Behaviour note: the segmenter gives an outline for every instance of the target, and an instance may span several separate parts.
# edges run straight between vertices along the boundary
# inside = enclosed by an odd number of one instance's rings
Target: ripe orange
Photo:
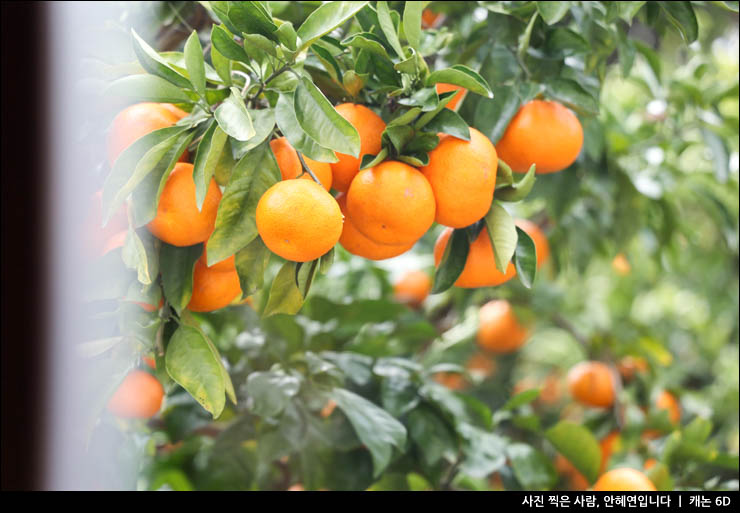
[[[430,277],[427,273],[420,271],[408,271],[394,284],[394,298],[398,301],[416,307],[420,306],[429,294],[432,285]]]
[[[311,180],[287,180],[275,184],[263,194],[258,203],[256,211],[256,223],[258,231],[264,243],[271,251],[288,260],[303,262],[314,260],[328,252],[338,241],[342,233],[343,217],[339,206],[333,197],[321,186]]]
[[[615,386],[614,377],[610,368],[604,363],[593,361],[585,361],[578,364],[571,368],[567,377],[569,391],[574,398],[579,402],[588,406],[606,408],[610,407],[613,403],[615,398]]]
[[[146,357],[142,357],[142,361],[149,367],[154,370],[156,369],[156,362],[154,358],[149,356],[144,356]]]
[[[466,368],[471,375],[483,379],[490,377],[496,372],[496,362],[487,355],[481,352],[475,352],[469,359],[466,364]]]
[[[471,245],[464,268],[454,285],[463,288],[473,288],[499,285],[511,279],[517,274],[512,262],[507,266],[506,273],[502,273],[495,268],[493,249],[485,227]],[[434,250],[435,266],[439,265],[453,230],[452,228],[447,228],[440,235],[435,244]]]
[[[537,260],[537,268],[541,267],[549,257],[550,253],[550,247],[547,239],[540,227],[531,221],[524,219],[516,219],[515,224],[529,235],[532,239],[535,245]]]
[[[676,424],[680,421],[681,411],[679,403],[675,396],[666,390],[660,392],[655,401],[655,407],[659,410],[667,410],[671,423]]]
[[[214,230],[217,212],[222,193],[215,180],[211,179],[202,210],[199,211],[196,204],[195,185],[193,178],[193,165],[188,163],[177,163],[173,169],[162,191],[155,218],[147,225],[151,233],[163,241],[175,246],[189,246],[206,240]]]
[[[619,253],[613,258],[612,263],[612,267],[616,273],[622,276],[628,275],[631,271],[631,267],[628,260],[623,253]]]
[[[629,468],[618,468],[605,473],[598,480],[594,486],[593,491],[657,491],[654,485],[642,472]]]
[[[583,491],[588,489],[589,485],[588,480],[582,475],[572,463],[560,454],[557,454],[554,464],[558,473],[566,477],[570,489],[574,491]]]
[[[440,94],[451,91],[460,91],[454,95],[450,101],[446,104],[446,108],[453,110],[457,110],[457,107],[467,94],[467,89],[461,86],[451,84],[443,83],[436,83],[435,86],[437,93]]]
[[[424,9],[422,12],[422,27],[426,29],[431,28],[437,28],[445,18],[444,14],[435,12],[429,9]]]
[[[313,179],[309,174],[304,172],[296,150],[290,144],[284,136],[271,141],[270,145],[281,173],[283,180],[292,179],[299,177],[311,180]],[[304,156],[304,160],[309,168],[316,176],[327,191],[331,188],[332,182],[332,172],[330,164],[316,161]]]
[[[208,267],[208,269],[215,271],[231,272],[236,270],[235,265],[235,254],[225,259],[210,266],[207,266],[207,249],[208,241],[206,241],[203,252],[199,260],[204,266]]]
[[[649,367],[646,359],[641,357],[626,356],[621,359],[617,365],[618,371],[624,380],[631,380],[637,373],[642,374],[648,371]]]
[[[465,378],[462,374],[454,372],[439,372],[434,374],[433,379],[438,383],[452,390],[459,391],[467,388],[468,384]]]
[[[189,113],[179,108],[173,104],[169,103],[161,103],[159,105],[171,113],[176,117],[178,121],[183,118],[189,115]]]
[[[140,370],[134,370],[126,376],[108,402],[107,407],[110,412],[119,417],[128,418],[149,418],[155,415],[160,409],[164,394],[164,390],[160,382],[148,372]]]
[[[187,308],[192,311],[199,312],[206,312],[216,310],[229,305],[241,292],[239,279],[236,270],[228,271],[222,271],[209,268],[199,259],[195,265],[193,275],[193,287],[192,296]]]
[[[109,163],[112,167],[119,155],[137,139],[156,130],[174,125],[182,116],[177,111],[184,112],[171,105],[167,105],[158,103],[146,102],[132,105],[123,110],[114,119],[108,137],[108,153]],[[186,161],[189,153],[185,151],[179,161]]]
[[[347,192],[353,179],[358,172],[363,155],[368,154],[375,155],[381,150],[381,136],[387,124],[374,112],[365,106],[351,103],[346,103],[335,106],[336,111],[352,124],[359,134],[361,143],[360,157],[337,153],[338,162],[330,164],[333,176],[333,186],[337,191]]]
[[[653,467],[654,467],[657,462],[657,460],[653,458],[648,458],[644,463],[644,468],[647,472],[648,471]]]
[[[611,456],[618,448],[620,441],[620,433],[617,431],[613,431],[608,434],[600,441],[601,457],[601,462],[599,474],[603,474],[608,467],[608,463]]]
[[[419,239],[434,222],[435,210],[435,200],[432,188],[423,174],[416,169],[402,162],[386,161],[376,166],[360,171],[352,182],[347,195],[347,209],[354,225],[363,235],[378,243],[396,245],[409,244]]]
[[[337,405],[335,401],[333,399],[329,399],[325,405],[321,410],[319,415],[323,418],[327,418],[328,417],[332,414],[335,409]]]
[[[489,210],[493,199],[498,161],[496,151],[493,145],[484,135],[474,128],[470,128],[470,142],[448,135],[443,135],[437,147],[429,153],[429,163],[420,169],[431,185],[436,202],[436,212],[435,221],[443,225],[458,228],[469,226],[485,216]]]
[[[527,330],[519,323],[509,302],[504,300],[493,300],[482,306],[479,312],[479,326],[477,334],[477,343],[486,350],[498,353],[507,353],[515,351],[524,344],[527,338]]]
[[[382,260],[394,257],[404,253],[411,249],[415,243],[415,241],[408,244],[394,245],[379,244],[366,237],[355,226],[347,211],[346,202],[346,193],[340,193],[336,198],[338,204],[344,217],[344,222],[341,236],[339,242],[349,253],[369,259],[374,260]]]
[[[111,245],[119,242],[111,239],[121,237],[120,233],[123,232],[124,240],[128,227],[127,207],[125,203],[109,220],[105,227],[102,226],[103,217],[102,206],[102,191],[97,191],[90,199],[86,215],[82,232],[82,243],[86,253],[90,257],[98,257],[119,246]]]
[[[568,109],[559,103],[554,101],[532,100],[521,107],[508,126],[504,134],[496,146],[499,157],[503,160],[516,172],[526,172],[532,164],[536,164],[536,173],[540,174],[561,171],[573,163],[580,152],[583,142],[583,130],[578,118]]]

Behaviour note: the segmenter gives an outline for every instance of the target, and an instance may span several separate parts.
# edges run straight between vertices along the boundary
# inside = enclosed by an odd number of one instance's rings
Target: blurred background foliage
[[[444,39],[444,50],[426,57],[431,67],[461,62],[478,70],[494,90],[494,100],[468,94],[459,113],[496,143],[521,101],[538,93],[568,99],[584,125],[585,147],[576,163],[564,172],[540,176],[526,201],[506,206],[515,217],[531,219],[545,229],[553,254],[530,290],[514,280],[493,289],[455,289],[428,297],[418,310],[395,301],[392,284],[409,269],[433,273],[432,246],[443,227],[436,227],[407,254],[381,263],[360,259],[338,247],[333,267],[314,283],[310,298],[297,316],[278,315],[262,320],[247,306],[194,317],[226,358],[239,401],[215,420],[161,371],[157,373],[168,392],[162,416],[145,425],[103,417],[91,442],[117,441],[129,481],[110,483],[104,471],[95,477],[104,486],[156,489],[287,489],[298,484],[308,489],[571,489],[571,475],[556,464],[555,435],[547,429],[564,420],[583,425],[597,440],[617,429],[623,436],[608,465],[641,467],[648,458],[661,462],[651,477],[662,489],[738,489],[738,19],[736,2],[692,2],[699,30],[694,41],[685,26],[677,30],[666,8],[642,2],[571,2],[561,21],[549,25],[539,18],[527,29],[537,2],[432,2],[428,8],[444,17],[425,37]],[[178,49],[193,27],[210,31],[209,13],[195,2],[125,2],[104,33],[127,39],[130,25],[160,50]],[[527,344],[513,355],[484,357],[491,364],[483,374],[464,370],[478,350],[475,340],[478,307],[491,299],[507,299],[532,332]],[[618,365],[645,359],[646,369],[624,373],[616,408],[604,411],[585,408],[570,400],[564,378],[569,368],[587,358]],[[97,79],[124,75],[136,67],[134,55],[105,55],[89,59],[86,84],[95,89]],[[320,2],[268,2],[274,16],[299,24]],[[672,427],[652,404],[663,389],[680,399],[681,423]],[[464,373],[454,385],[441,379],[439,372]],[[642,434],[647,427],[662,429],[661,437],[646,439]],[[385,416],[402,420],[405,438]],[[260,311],[267,297],[255,296],[255,308]],[[275,260],[267,272],[273,277],[281,263]],[[358,396],[380,407],[365,409]],[[327,402],[340,404],[327,416]],[[377,431],[362,434],[363,423]],[[402,12],[402,1],[389,4]]]

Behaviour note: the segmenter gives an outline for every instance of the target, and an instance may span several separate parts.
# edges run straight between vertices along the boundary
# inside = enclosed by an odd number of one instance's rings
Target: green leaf
[[[420,107],[414,107],[407,110],[402,114],[399,115],[387,123],[387,127],[390,127],[400,125],[406,125],[412,123],[416,118],[422,111]],[[415,128],[421,128],[421,126],[416,126],[415,124]]]
[[[286,314],[293,315],[297,313],[303,305],[304,299],[302,294],[296,283],[295,277],[296,271],[296,262],[285,262],[275,277],[271,286],[268,301],[262,314],[263,317],[267,317],[277,314]]]
[[[589,93],[580,85],[575,81],[568,79],[556,79],[547,83],[547,92],[554,98],[566,104],[572,108],[594,114],[599,113],[599,107],[598,100]]]
[[[508,400],[499,410],[506,411],[513,410],[522,406],[526,404],[530,403],[538,398],[540,394],[540,389],[529,389],[515,395]]]
[[[297,30],[297,34],[301,41],[301,50],[309,47],[319,38],[335,29],[353,16],[365,6],[368,2],[327,2],[320,6],[310,14]]]
[[[427,466],[433,466],[443,458],[454,458],[456,451],[456,443],[454,435],[446,422],[428,406],[422,405],[412,410],[408,417],[408,433],[410,438],[418,448]]]
[[[305,301],[306,298],[313,280],[318,269],[319,260],[318,259],[308,262],[298,262],[295,268],[295,277],[296,285]]]
[[[394,447],[402,450],[406,443],[406,430],[403,425],[384,410],[362,397],[346,389],[336,388],[330,393],[332,398],[347,417],[361,442],[365,445],[370,452],[373,460],[374,477],[379,476],[390,463]]]
[[[562,421],[545,431],[545,437],[557,450],[561,454],[583,474],[590,483],[594,482],[598,476],[601,460],[601,452],[599,444],[589,430],[582,426],[568,421]]]
[[[235,60],[249,64],[249,59],[242,46],[236,43],[231,35],[222,27],[213,25],[211,36],[211,40],[212,44],[222,56],[228,59]]]
[[[134,190],[132,194],[133,217],[135,227],[140,227],[152,220],[156,215],[160,196],[172,170],[195,135],[195,131],[190,130],[180,134],[167,152]]]
[[[247,379],[246,389],[250,400],[250,410],[261,417],[274,417],[280,414],[287,406],[300,389],[301,384],[298,378],[281,371],[270,371],[266,372],[252,372]]]
[[[152,48],[132,29],[131,31],[134,43],[134,50],[141,65],[148,73],[158,76],[176,86],[182,88],[191,89],[191,84],[190,80],[177,72]]]
[[[405,145],[414,137],[415,133],[413,127],[406,125],[395,125],[397,126],[386,127],[382,135],[387,138],[395,148],[398,153],[400,153]]]
[[[433,288],[431,292],[433,294],[440,293],[452,287],[464,269],[469,251],[470,245],[467,234],[464,230],[455,229],[449,239],[439,265],[435,273]]]
[[[527,54],[529,47],[532,31],[538,17],[538,12],[535,12],[531,17],[524,31],[520,35],[518,39],[517,51],[520,61],[523,61]]]
[[[231,75],[231,60],[222,55],[213,43],[210,50],[211,54],[211,61],[216,72],[226,86],[231,86],[232,82]]]
[[[342,45],[347,46],[361,50],[365,50],[386,59],[390,61],[391,59],[387,51],[381,38],[374,34],[369,32],[360,32],[352,34],[342,41]]]
[[[278,29],[275,34],[280,42],[291,52],[297,52],[298,37],[292,23],[285,21],[279,25]]]
[[[345,72],[342,78],[342,84],[344,88],[352,97],[356,97],[364,86],[365,82],[361,76],[353,70],[349,70]]]
[[[195,91],[202,96],[205,92],[206,85],[205,64],[202,48],[197,31],[194,30],[186,42],[184,49],[186,68],[188,72],[189,79]]]
[[[209,412],[216,418],[220,416],[225,404],[226,385],[223,373],[223,366],[214,347],[207,340],[200,331],[192,327],[181,324],[172,336],[167,346],[165,361],[167,371],[171,378],[179,384]]]
[[[425,129],[431,132],[448,134],[460,139],[470,141],[470,131],[468,125],[458,113],[448,109],[443,109],[425,125]]]
[[[138,101],[164,102],[179,103],[196,103],[182,89],[159,77],[154,75],[141,74],[128,76],[118,79],[111,83],[103,92],[104,95],[121,96],[134,99]]]
[[[209,240],[208,247],[209,266],[230,257],[246,246],[258,235],[255,218],[257,204],[266,190],[282,178],[268,143],[264,143],[249,152],[236,164],[219,205],[214,231]]]
[[[422,12],[428,2],[412,1],[407,1],[404,6],[403,19],[403,26],[406,39],[411,47],[418,50],[421,42],[422,33],[421,28]]]
[[[302,77],[295,92],[294,101],[294,106],[296,118],[301,128],[320,145],[326,148],[357,157],[360,153],[360,140],[358,132],[345,118],[340,115],[317,87],[308,78]]]
[[[266,56],[277,57],[276,44],[269,39],[259,34],[244,34],[243,39],[243,47],[245,52],[254,60],[260,62],[265,61]]]
[[[566,1],[550,2],[552,1],[536,1],[538,11],[543,20],[549,25],[556,23],[562,19],[570,10],[570,2]]]
[[[186,129],[182,127],[174,126],[156,130],[137,139],[118,156],[110,173],[104,182],[102,200],[104,225],[119,208],[134,189],[138,185],[157,167],[160,162],[166,162],[173,147],[178,142],[178,138]]]
[[[655,462],[657,463],[646,472],[648,478],[655,486],[658,491],[672,491],[674,488],[673,480],[670,474],[670,469],[664,464],[660,462]]]
[[[459,469],[462,473],[472,477],[483,478],[500,469],[506,464],[505,450],[506,446],[506,440],[500,436],[465,423],[458,426],[458,431],[465,441],[463,448],[464,459]]]
[[[512,183],[496,190],[495,196],[499,201],[514,202],[519,201],[523,199],[530,193],[536,178],[535,170],[536,166],[533,164],[521,180]]]
[[[536,277],[537,269],[536,246],[530,236],[522,228],[517,227],[517,243],[514,255],[514,263],[518,278],[523,285],[530,289]]]
[[[230,136],[239,141],[247,141],[256,134],[255,130],[243,99],[237,89],[232,86],[230,96],[216,109],[214,116],[218,122],[220,128]]]
[[[394,69],[402,73],[406,73],[413,79],[420,76],[425,76],[428,72],[428,67],[421,54],[412,48],[410,50],[410,56],[406,59],[394,64]]]
[[[230,2],[228,12],[228,17],[236,29],[240,32],[247,34],[259,34],[269,38],[273,38],[273,33],[278,29],[268,12],[261,6],[261,2],[240,2]]]
[[[324,68],[333,80],[338,83],[342,83],[342,72],[338,64],[330,52],[326,49],[314,43],[311,47],[311,49],[320,62],[323,64]]]
[[[176,247],[162,242],[160,253],[160,266],[162,274],[162,283],[166,299],[178,314],[186,308],[191,299],[193,287],[193,273],[196,261],[200,258],[203,252],[203,244],[198,244],[186,247]]]
[[[368,154],[364,154],[360,165],[360,170],[366,169],[377,165],[384,161],[388,155],[388,151],[387,148],[381,148],[380,152],[375,156]]]
[[[312,159],[322,162],[336,162],[338,159],[334,152],[329,149],[324,147],[305,132],[296,119],[294,104],[294,98],[292,94],[281,94],[278,97],[277,103],[274,112],[276,122],[280,130],[295,150]]]
[[[628,77],[633,66],[636,53],[636,49],[629,38],[628,35],[620,32],[617,40],[617,44],[623,77]]]
[[[617,1],[619,15],[626,23],[631,23],[633,19],[646,2],[644,1]]]
[[[395,25],[393,22],[388,5],[386,1],[379,1],[376,6],[378,22],[383,33],[391,46],[401,60],[405,60],[406,58],[397,33]]]
[[[428,87],[437,83],[447,83],[461,86],[472,92],[489,98],[493,98],[493,94],[487,82],[475,71],[465,66],[457,64],[449,68],[432,72],[427,78],[425,82]]]
[[[330,251],[320,257],[319,268],[319,273],[323,275],[327,274],[334,261],[335,251],[334,246]]]
[[[512,469],[517,480],[522,486],[526,490],[549,491],[556,483],[558,478],[556,470],[552,462],[542,453],[529,445],[521,443],[516,443],[508,446],[506,450],[507,455],[511,463]]]
[[[489,211],[484,219],[487,227],[487,232],[492,245],[496,267],[500,272],[505,273],[509,263],[515,252],[517,245],[517,231],[513,219],[505,208],[498,203],[494,201]]]
[[[235,260],[236,269],[238,274],[242,292],[245,297],[251,295],[262,287],[264,280],[264,273],[267,267],[271,253],[264,244],[259,236],[258,236],[244,248],[236,253]]]
[[[125,265],[130,269],[137,271],[137,279],[141,284],[148,285],[152,283],[158,274],[157,262],[154,244],[154,238],[147,232],[141,234],[145,239],[146,245],[132,227],[129,228],[122,251],[122,258]]]
[[[214,173],[215,169],[228,138],[227,134],[223,131],[215,121],[211,121],[210,125],[204,134],[198,146],[194,162],[193,177],[195,183],[196,201],[197,208],[201,210]]]
[[[233,152],[233,157],[237,160],[241,159],[245,154],[258,146],[270,136],[275,126],[275,112],[271,109],[258,109],[254,110],[250,109],[248,111],[252,120],[255,131],[255,135],[246,141],[238,141],[234,139],[231,140],[231,145]]]
[[[679,31],[684,40],[687,44],[695,41],[698,37],[698,23],[691,2],[687,1],[674,1],[670,2],[664,1],[660,1],[659,5],[669,20]]]

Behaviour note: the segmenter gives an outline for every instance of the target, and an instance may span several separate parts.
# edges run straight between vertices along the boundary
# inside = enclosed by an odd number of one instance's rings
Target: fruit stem
[[[321,185],[320,181],[307,165],[301,153],[300,152],[296,152],[303,168],[304,172],[308,173],[311,177],[317,184]]]

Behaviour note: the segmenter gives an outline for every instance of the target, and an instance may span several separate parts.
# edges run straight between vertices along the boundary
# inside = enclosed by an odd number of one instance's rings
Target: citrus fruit
[[[204,245],[204,249],[202,254],[199,260],[203,265],[208,267],[210,270],[217,271],[231,272],[236,270],[235,265],[235,254],[210,266],[207,265],[207,248],[210,238]]]
[[[454,372],[439,372],[434,374],[433,379],[440,384],[451,390],[461,391],[467,388],[467,382],[465,378],[462,374]]]
[[[113,120],[108,137],[108,155],[109,163],[112,167],[119,155],[136,140],[156,130],[172,126],[182,117],[173,109],[181,110],[171,105],[167,106],[159,103],[145,102],[129,106],[119,113]],[[186,161],[188,156],[187,151],[181,156],[180,161]]]
[[[481,352],[475,352],[468,360],[466,364],[466,368],[471,375],[479,379],[485,379],[493,375],[496,370],[496,362],[487,355]]]
[[[420,169],[432,187],[436,203],[435,221],[443,225],[458,228],[469,226],[484,217],[489,210],[493,199],[498,161],[494,146],[484,135],[474,128],[470,128],[470,142],[448,135],[443,135],[437,147],[429,153],[429,163]]]
[[[538,268],[542,266],[549,257],[550,253],[550,247],[547,239],[540,227],[531,221],[524,219],[515,219],[515,225],[517,226],[529,235],[535,245],[537,265]]]
[[[612,263],[612,267],[616,273],[622,276],[630,275],[631,270],[631,266],[629,262],[623,253],[619,253],[613,258]]]
[[[432,188],[423,174],[416,169],[404,163],[395,161],[386,161],[376,166],[360,171],[352,182],[347,195],[347,209],[354,225],[363,235],[378,243],[395,245],[408,244],[418,240],[434,222],[435,210],[435,201]]]
[[[346,193],[340,193],[336,198],[344,217],[344,222],[341,236],[339,242],[349,253],[372,260],[382,260],[394,257],[403,254],[413,247],[415,241],[407,244],[395,245],[378,244],[365,236],[355,227],[353,222],[347,211],[346,204]]]
[[[609,471],[602,475],[595,484],[593,488],[594,491],[657,491],[654,485],[642,472],[629,468],[618,468]]]
[[[456,108],[465,96],[468,90],[460,86],[444,83],[437,83],[435,86],[437,93],[440,94],[451,91],[458,91],[446,105],[446,107],[452,110],[456,110]]]
[[[608,463],[611,456],[618,449],[620,442],[620,435],[618,431],[612,431],[603,438],[599,443],[601,452],[601,462],[599,474],[602,474],[608,467]]]
[[[555,461],[555,467],[559,474],[564,476],[570,489],[574,491],[583,491],[588,489],[589,485],[588,481],[578,469],[568,460],[560,454],[557,454]]]
[[[625,356],[617,363],[617,369],[624,380],[630,380],[637,374],[642,374],[648,371],[649,367],[646,359],[642,357]]]
[[[188,163],[177,163],[173,169],[162,191],[159,201],[155,218],[147,226],[151,233],[164,242],[176,246],[189,246],[205,241],[214,230],[217,212],[222,193],[215,180],[211,179],[201,211],[198,210],[196,203],[195,183],[193,179],[193,165]]]
[[[431,280],[428,274],[422,271],[410,271],[403,274],[398,281],[394,282],[394,298],[398,301],[416,307],[420,306],[422,302],[426,299],[431,289]]]
[[[604,363],[593,361],[586,361],[577,364],[570,369],[567,378],[569,391],[574,398],[579,402],[585,405],[595,407],[608,408],[613,404],[615,397],[615,381],[611,369]]]
[[[486,228],[483,228],[475,240],[471,244],[464,268],[454,285],[463,288],[474,288],[500,285],[514,277],[516,273],[513,263],[509,263],[505,273],[498,271],[495,265],[493,249]],[[435,266],[439,265],[453,230],[452,228],[447,228],[440,235],[435,243],[434,252]]]
[[[300,262],[311,261],[327,253],[338,241],[342,233],[343,217],[339,206],[333,197],[321,186],[311,180],[286,180],[275,184],[267,190],[259,200],[256,211],[256,223],[258,231],[265,245],[274,253],[288,260]]]
[[[668,416],[672,424],[676,424],[680,421],[681,413],[680,406],[675,396],[669,392],[664,390],[660,392],[655,401],[655,408],[659,410],[664,410],[668,411]]]
[[[108,410],[116,416],[126,418],[149,418],[155,415],[160,409],[164,394],[164,390],[160,382],[148,372],[140,370],[135,370],[128,374],[111,397],[107,405]]]
[[[435,12],[429,9],[424,9],[422,12],[422,27],[426,29],[433,28],[437,28],[441,23],[444,19],[444,14]]]
[[[291,179],[299,177],[310,180],[314,179],[309,174],[304,172],[296,150],[290,144],[284,136],[271,141],[270,145],[278,165],[283,180]],[[332,172],[330,164],[313,160],[303,155],[303,158],[309,168],[316,176],[326,190],[330,190],[332,183]]]
[[[536,165],[536,174],[558,172],[570,166],[577,158],[583,143],[583,130],[578,118],[568,109],[559,103],[554,101],[532,100],[521,107],[510,123],[496,146],[499,157],[509,165],[514,172],[526,172],[532,164]]]
[[[216,310],[227,306],[241,293],[241,289],[238,275],[235,269],[231,271],[216,270],[209,268],[199,259],[194,266],[192,295],[187,308],[192,311],[199,312],[206,312]]]
[[[493,300],[482,306],[479,311],[479,326],[477,334],[477,342],[483,348],[494,353],[508,353],[516,350],[524,344],[527,338],[527,331],[519,322],[509,302],[504,300]]]
[[[351,103],[345,103],[336,106],[336,111],[352,124],[359,134],[361,143],[360,157],[355,157],[345,154],[337,153],[338,162],[330,164],[333,176],[333,186],[337,191],[347,192],[353,179],[358,172],[363,155],[368,154],[375,155],[381,150],[381,136],[387,124],[374,112],[365,106]]]

